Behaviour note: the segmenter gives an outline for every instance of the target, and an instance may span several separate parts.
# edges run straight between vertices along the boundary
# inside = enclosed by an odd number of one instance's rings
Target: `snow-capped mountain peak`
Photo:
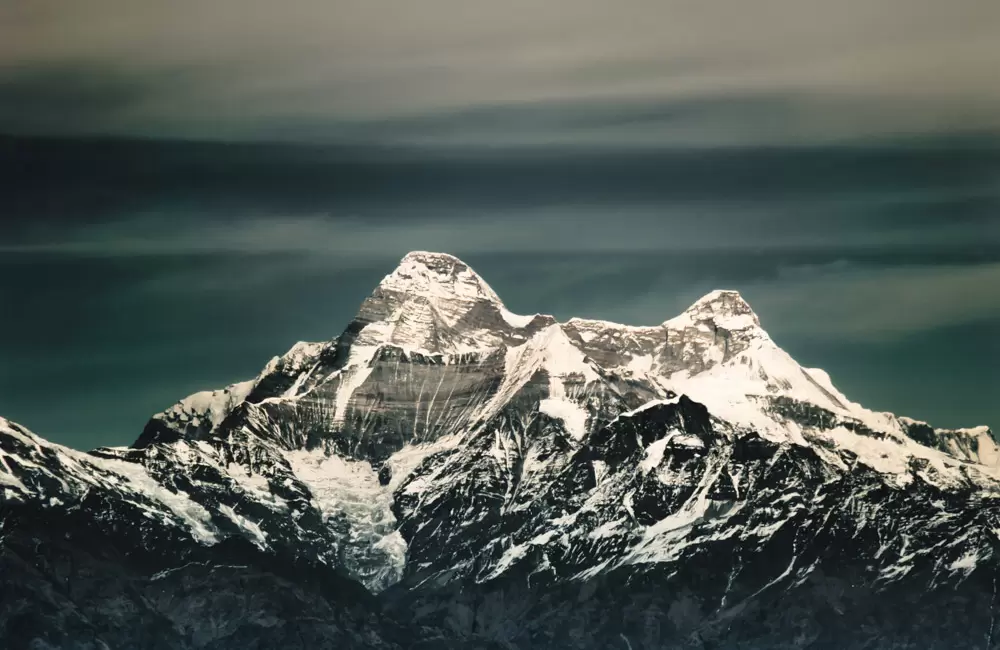
[[[599,413],[614,414],[625,408],[613,396],[638,391],[630,400],[663,398],[667,394],[686,394],[732,424],[753,429],[771,439],[809,445],[803,434],[817,428],[802,419],[826,423],[820,429],[828,432],[840,425],[883,432],[899,442],[915,441],[964,460],[1000,467],[1000,453],[990,434],[939,431],[887,413],[872,412],[844,397],[823,370],[803,368],[762,330],[759,317],[737,290],[713,290],[661,326],[640,327],[576,318],[558,324],[552,316],[517,316],[507,311],[497,293],[467,264],[448,253],[409,252],[363,303],[357,318],[337,340],[326,344],[300,344],[268,365],[257,379],[223,391],[196,395],[153,419],[151,426],[158,434],[165,426],[192,440],[210,433],[242,401],[310,399],[310,403],[329,401],[333,427],[358,426],[365,437],[379,436],[381,417],[405,418],[404,436],[389,447],[395,449],[408,438],[434,439],[461,421],[469,425],[504,406],[540,368],[547,372],[549,386],[539,392],[542,412],[560,404],[573,412],[573,436],[583,438],[580,421],[600,422]],[[396,397],[385,392],[386,380],[402,390]],[[156,435],[149,440],[169,440],[171,435]],[[573,372],[562,367],[572,360]],[[842,445],[854,439],[842,436]]]
[[[956,486],[971,480],[991,485],[1000,475],[1000,451],[988,429],[945,431],[887,413],[876,413],[846,399],[823,371],[803,368],[761,329],[759,318],[737,291],[713,291],[661,326],[637,327],[596,320],[512,316],[489,285],[467,265],[451,255],[417,252],[405,256],[397,269],[382,281],[341,336],[327,343],[300,343],[270,363],[256,379],[219,391],[197,394],[152,419],[136,446],[155,456],[157,446],[174,444],[182,451],[205,443],[232,446],[233,460],[256,476],[264,456],[273,465],[289,454],[317,454],[317,467],[332,454],[352,468],[350,475],[376,491],[379,512],[357,507],[345,486],[321,490],[317,509],[367,531],[373,516],[381,523],[369,533],[389,539],[394,519],[388,514],[389,490],[405,484],[406,494],[431,495],[422,486],[432,479],[399,476],[430,454],[452,455],[459,465],[494,462],[473,456],[488,439],[489,458],[505,458],[504,472],[516,467],[535,419],[561,434],[545,445],[548,469],[532,460],[526,465],[546,477],[568,462],[575,450],[588,448],[607,424],[646,405],[666,405],[678,395],[703,405],[724,431],[751,432],[772,444],[813,450],[842,472],[848,457],[884,475],[894,486],[911,483],[914,463],[929,466],[926,480],[940,486]],[[391,565],[370,571],[368,551],[352,547],[348,568],[374,587],[403,572],[398,538],[390,538]],[[448,489],[466,470],[441,468],[438,489]],[[267,473],[282,474],[289,470],[274,465]],[[242,445],[252,444],[254,452],[247,455]],[[313,475],[305,484],[319,485]]]
[[[665,322],[666,327],[676,329],[702,324],[733,332],[760,328],[760,320],[749,304],[737,290],[714,290],[696,301],[680,315]]]
[[[410,298],[420,296],[436,301],[445,301],[456,300],[474,302],[483,300],[502,306],[502,301],[489,285],[473,270],[461,260],[449,254],[420,251],[413,251],[403,257],[396,269],[382,280],[378,287],[381,292],[405,293]]]
[[[50,589],[35,557],[46,551],[36,538],[58,541],[85,532],[124,557],[143,550],[147,601],[168,609],[174,598],[160,586],[202,566],[200,558],[231,564],[232,541],[242,542],[267,568],[286,557],[308,573],[328,566],[378,592],[400,581],[390,592],[412,611],[451,607],[437,590],[459,582],[465,591],[516,589],[486,603],[457,604],[445,627],[451,632],[474,628],[509,639],[493,611],[524,603],[560,620],[536,647],[551,647],[569,624],[577,637],[599,639],[583,648],[613,647],[625,634],[606,635],[590,619],[622,619],[618,606],[651,596],[648,621],[672,621],[671,635],[689,634],[683,620],[727,630],[748,602],[762,612],[785,611],[803,599],[835,597],[832,620],[839,631],[845,606],[869,621],[871,601],[843,599],[844,584],[826,582],[830,575],[868,586],[880,601],[882,585],[896,585],[905,598],[889,602],[904,612],[912,594],[968,589],[949,612],[965,612],[975,602],[993,630],[997,578],[980,567],[995,566],[1000,522],[1000,448],[988,427],[946,430],[912,419],[867,410],[842,394],[823,370],[804,368],[767,335],[750,305],[736,291],[714,290],[662,325],[643,327],[576,318],[560,323],[550,316],[515,316],[472,268],[451,255],[414,251],[380,283],[342,334],[326,342],[297,344],[248,381],[193,395],[152,418],[132,448],[103,448],[87,453],[53,445],[0,417],[0,504],[21,509],[19,517],[0,516],[0,545],[12,518],[32,522],[21,535],[23,560],[11,565],[0,552],[0,571],[29,570],[43,593],[85,594],[96,590]],[[574,623],[531,595],[536,585],[608,593],[606,603]],[[198,603],[175,610],[179,621],[199,620],[211,634],[229,634]],[[105,576],[110,562],[103,556],[86,573]],[[531,612],[510,610],[508,621],[529,621]],[[3,581],[2,598],[25,579]],[[667,647],[653,635],[638,647]],[[872,647],[867,641],[822,647]],[[796,635],[804,614],[790,617]],[[0,646],[6,640],[0,611]],[[148,647],[123,641],[114,647]]]
[[[528,328],[534,323],[540,327],[555,321],[549,317],[536,315],[522,316],[510,312],[496,293],[470,266],[452,255],[422,251],[415,251],[404,256],[395,270],[384,278],[362,305],[353,325],[367,344],[390,343],[404,348],[432,353],[459,353],[496,346],[507,340],[517,330]]]

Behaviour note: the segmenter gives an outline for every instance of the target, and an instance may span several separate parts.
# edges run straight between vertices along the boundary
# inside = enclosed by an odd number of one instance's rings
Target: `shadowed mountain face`
[[[689,648],[1000,648],[996,584],[1000,546],[1000,451],[988,427],[942,430],[905,417],[869,411],[841,394],[824,371],[801,367],[770,338],[749,305],[734,291],[712,291],[679,316],[652,327],[512,314],[484,280],[454,256],[416,251],[380,283],[342,334],[331,341],[298,344],[247,382],[191,396],[152,418],[132,447],[78,452],[44,441],[19,425],[0,419],[0,560],[5,577],[0,594],[0,637],[9,647],[166,648],[308,647]]]

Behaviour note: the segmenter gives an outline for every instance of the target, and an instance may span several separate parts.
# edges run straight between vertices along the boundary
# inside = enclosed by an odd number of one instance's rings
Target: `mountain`
[[[132,446],[80,452],[47,442],[17,424],[0,419],[1,540],[0,639],[9,647],[132,648],[340,647],[653,648],[999,648],[1000,448],[988,427],[947,430],[888,413],[875,413],[845,398],[822,370],[802,368],[772,340],[749,305],[734,291],[712,291],[679,316],[650,327],[512,313],[471,267],[449,255],[414,251],[374,289],[343,333],[328,342],[298,343],[248,381],[191,396],[151,418]]]

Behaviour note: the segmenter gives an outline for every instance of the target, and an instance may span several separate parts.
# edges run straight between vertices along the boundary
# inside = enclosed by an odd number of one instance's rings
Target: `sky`
[[[367,295],[409,249],[456,253],[480,272],[513,310],[656,325],[713,288],[740,289],[775,340],[806,366],[821,367],[855,401],[947,426],[1000,425],[1000,83],[1000,5],[993,0],[889,0],[716,2],[555,0],[545,3],[430,0],[174,2],[7,0],[0,9],[0,411],[51,440],[80,448],[131,443],[149,416],[191,392],[246,379],[298,340],[327,340],[339,334]]]

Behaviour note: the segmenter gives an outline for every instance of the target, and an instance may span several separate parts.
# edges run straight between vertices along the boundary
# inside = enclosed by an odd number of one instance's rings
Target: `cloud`
[[[846,341],[883,342],[919,333],[973,323],[996,321],[1000,318],[1000,296],[994,288],[1000,285],[1000,264],[956,266],[892,266],[880,268],[842,261],[820,266],[805,266],[783,270],[767,279],[715,282],[704,276],[685,286],[669,275],[662,275],[644,291],[633,293],[617,292],[597,296],[590,304],[579,305],[588,315],[640,324],[657,324],[678,313],[702,294],[714,288],[739,289],[760,317],[765,328],[781,343],[793,339],[800,342]]]
[[[904,144],[875,143],[866,147],[779,147],[646,151],[640,149],[496,152],[486,149],[447,153],[400,150],[102,141],[74,142],[0,139],[0,172],[8,181],[0,195],[0,249],[3,253],[122,257],[234,254],[311,254],[349,258],[390,259],[414,248],[444,250],[460,254],[677,253],[691,251],[792,253],[827,261],[832,254],[896,259],[896,265],[921,256],[940,264],[956,258],[964,263],[995,261],[1000,253],[1000,194],[996,183],[1000,149],[994,140],[972,143],[932,139]]]
[[[55,124],[61,124],[66,130],[86,133],[115,127],[117,117],[122,109],[145,97],[145,89],[134,79],[119,78],[105,70],[89,70],[76,66],[44,66],[40,65],[0,72],[0,125],[13,132],[43,131]]]
[[[1000,284],[1000,264],[990,264],[959,266],[901,267],[877,269],[841,264],[818,269],[806,267],[794,271],[776,283],[747,287],[747,293],[752,297],[755,308],[768,315],[784,329],[815,337],[836,337],[874,340],[969,323],[1000,319],[1000,294],[995,290]]]
[[[643,324],[660,323],[712,288],[741,289],[781,336],[848,338],[904,337],[913,332],[992,317],[996,299],[984,288],[1000,258],[996,144],[931,139],[892,145],[650,151],[636,149],[496,152],[486,149],[457,152],[100,141],[48,144],[27,140],[0,141],[13,156],[0,155],[0,172],[11,181],[0,195],[0,256],[13,265],[42,270],[67,264],[158,269],[130,291],[139,300],[153,294],[171,299],[190,293],[220,297],[274,292],[305,283],[337,285],[346,274],[359,279],[353,295],[362,296],[407,250],[439,250],[460,255],[483,272],[514,309],[529,312],[551,310],[561,317],[578,315]],[[105,298],[113,305],[122,295],[111,291]]]
[[[160,296],[171,301],[188,294],[248,296],[315,284],[335,286],[348,274],[359,275],[358,299],[410,249],[430,249],[457,253],[474,265],[514,309],[525,311],[551,311],[559,317],[586,316],[637,324],[655,324],[674,316],[701,295],[715,288],[740,289],[762,318],[766,328],[779,339],[879,341],[969,323],[1000,319],[1000,256],[980,261],[967,255],[949,256],[929,250],[902,255],[891,247],[876,253],[831,240],[826,248],[802,249],[798,243],[767,243],[744,230],[717,241],[650,237],[632,218],[588,221],[584,231],[553,215],[524,215],[503,219],[416,221],[381,226],[361,221],[314,218],[257,219],[228,222],[167,222],[160,219],[90,228],[82,239],[3,250],[9,253],[121,259],[120,263],[157,269],[124,293],[107,296],[111,302]]]
[[[844,251],[885,255],[908,250],[926,255],[964,246],[983,246],[985,256],[1000,253],[994,221],[951,224],[945,221],[863,223],[843,217],[839,219],[803,218],[790,207],[762,206],[756,207],[720,202],[687,203],[612,207],[575,205],[532,206],[515,209],[485,206],[476,210],[460,208],[440,212],[412,211],[392,217],[370,218],[322,215],[255,215],[245,216],[152,211],[92,224],[66,225],[57,233],[45,232],[46,238],[0,243],[0,252],[12,254],[42,254],[111,257],[138,257],[237,254],[312,254],[359,260],[394,258],[410,250],[438,250],[460,254],[513,254],[735,252],[782,253],[823,256]]]
[[[279,6],[264,0],[175,1],[152,8],[121,0],[96,0],[84,6],[51,0],[11,0],[0,6],[0,83],[13,110],[0,113],[0,130],[24,132],[92,131],[210,138],[381,139],[398,142],[510,143],[812,141],[879,134],[998,130],[1000,99],[993,62],[1000,56],[1000,6],[992,0],[846,0],[842,2],[759,0],[751,9],[734,2],[558,0],[541,5],[527,0],[499,3],[459,0],[332,0],[304,0]],[[66,98],[82,98],[90,108],[81,117],[64,110]],[[83,70],[82,83],[51,71]],[[35,116],[26,109],[46,104]]]

